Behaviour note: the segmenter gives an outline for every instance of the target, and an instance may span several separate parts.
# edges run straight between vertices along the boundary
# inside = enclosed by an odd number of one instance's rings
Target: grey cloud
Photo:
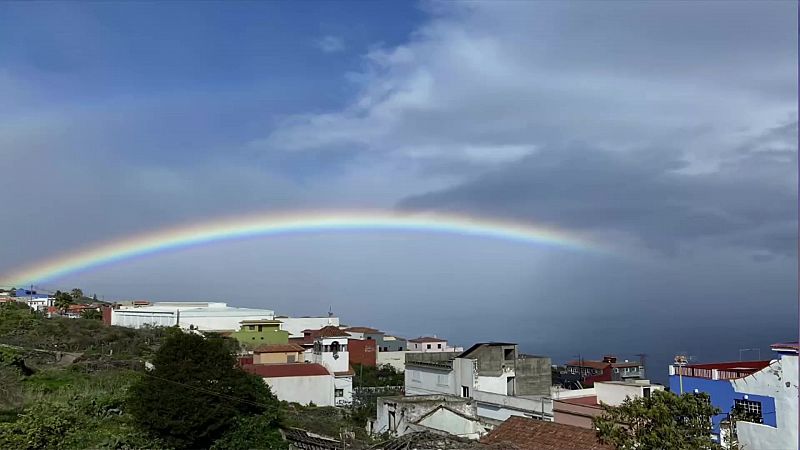
[[[642,239],[650,247],[675,250],[682,244],[692,244],[699,240],[785,254],[796,253],[796,181],[797,153],[791,149],[797,126],[795,122],[772,128],[749,140],[747,149],[739,148],[713,172],[692,173],[678,151],[663,148],[625,152],[604,151],[584,145],[546,149],[521,161],[451,188],[410,197],[400,202],[399,207],[408,210],[448,210],[509,217],[521,220],[531,220],[573,229],[603,231],[622,231]]]

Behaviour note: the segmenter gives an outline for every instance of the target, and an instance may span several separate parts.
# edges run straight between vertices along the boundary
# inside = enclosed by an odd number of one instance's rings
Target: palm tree
[[[81,301],[84,296],[84,295],[81,289],[77,288],[73,289],[72,288],[71,295],[72,297],[75,302],[77,302]]]
[[[74,303],[71,295],[65,292],[56,291],[54,298],[54,305],[60,310],[62,314],[66,312],[70,305]]]

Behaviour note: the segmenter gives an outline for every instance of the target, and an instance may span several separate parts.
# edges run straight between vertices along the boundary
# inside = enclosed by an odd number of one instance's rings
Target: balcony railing
[[[700,378],[715,380],[727,380],[743,378],[758,371],[759,369],[748,368],[746,369],[711,369],[692,367],[685,367],[671,366],[670,375]]]

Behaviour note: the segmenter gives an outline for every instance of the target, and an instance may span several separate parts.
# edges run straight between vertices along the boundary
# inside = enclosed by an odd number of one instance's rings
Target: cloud
[[[326,53],[336,53],[344,51],[346,47],[344,40],[340,37],[330,35],[326,35],[315,42],[316,46],[321,50]]]
[[[711,172],[694,173],[684,171],[689,165],[675,149],[663,148],[625,152],[603,151],[588,145],[547,148],[519,162],[482,175],[457,186],[407,198],[399,204],[403,210],[448,210],[482,215],[510,217],[518,220],[540,222],[564,228],[605,232],[623,232],[638,238],[650,247],[663,250],[696,249],[697,244],[732,246],[787,255],[795,255],[797,218],[796,212],[797,154],[793,147],[797,132],[797,122],[778,126],[750,139],[727,158],[719,162],[719,168]]]

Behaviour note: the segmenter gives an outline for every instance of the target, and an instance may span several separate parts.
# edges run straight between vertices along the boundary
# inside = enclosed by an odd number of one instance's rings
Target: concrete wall
[[[741,449],[782,449],[797,448],[798,432],[798,356],[785,355],[780,359],[772,362],[768,367],[749,376],[736,380],[730,381],[736,391],[748,395],[749,399],[754,399],[760,396],[774,398],[774,424],[768,424],[766,412],[762,401],[762,410],[764,414],[764,424],[757,424],[745,422],[737,422],[737,432]]]
[[[338,317],[329,317],[301,317],[297,318],[293,317],[277,317],[276,319],[281,321],[281,329],[289,332],[291,337],[303,337],[303,330],[308,329],[317,330],[328,325],[339,326],[340,322]]]
[[[477,417],[470,419],[465,417],[445,408],[440,408],[416,422],[415,426],[410,426],[409,429],[417,429],[421,431],[428,429],[436,430],[445,432],[449,434],[469,439],[478,439],[487,432],[487,426],[481,424]]]
[[[289,352],[283,353],[277,352],[275,353],[257,353],[253,355],[253,364],[271,364],[276,363],[299,362],[303,361],[303,352]],[[290,361],[289,357],[294,355],[294,359]]]
[[[544,414],[545,420],[552,420],[553,410],[553,401],[546,397],[533,398],[515,397],[480,391],[473,391],[472,398],[477,402],[478,416],[495,421],[503,421],[512,416],[540,417]]]
[[[566,403],[561,401],[555,400],[553,403],[553,409],[554,421],[557,423],[576,426],[589,429],[594,429],[592,421],[592,417],[603,414],[603,409],[584,405],[578,405]]]
[[[515,385],[516,395],[549,395],[552,382],[551,373],[551,361],[549,357],[542,357],[522,356],[515,361]]]
[[[289,402],[295,402],[306,405],[312,402],[316,405],[321,406],[334,406],[334,378],[330,375],[319,375],[320,376],[284,377],[268,378],[264,379],[278,399]]]
[[[408,430],[409,425],[415,422],[438,407],[443,405],[470,417],[477,417],[475,404],[471,400],[445,395],[428,395],[410,396],[401,397],[382,397],[377,399],[377,414],[372,432],[378,434],[390,431],[389,423],[390,413],[394,415],[396,428],[392,434],[397,435],[405,434]]]

